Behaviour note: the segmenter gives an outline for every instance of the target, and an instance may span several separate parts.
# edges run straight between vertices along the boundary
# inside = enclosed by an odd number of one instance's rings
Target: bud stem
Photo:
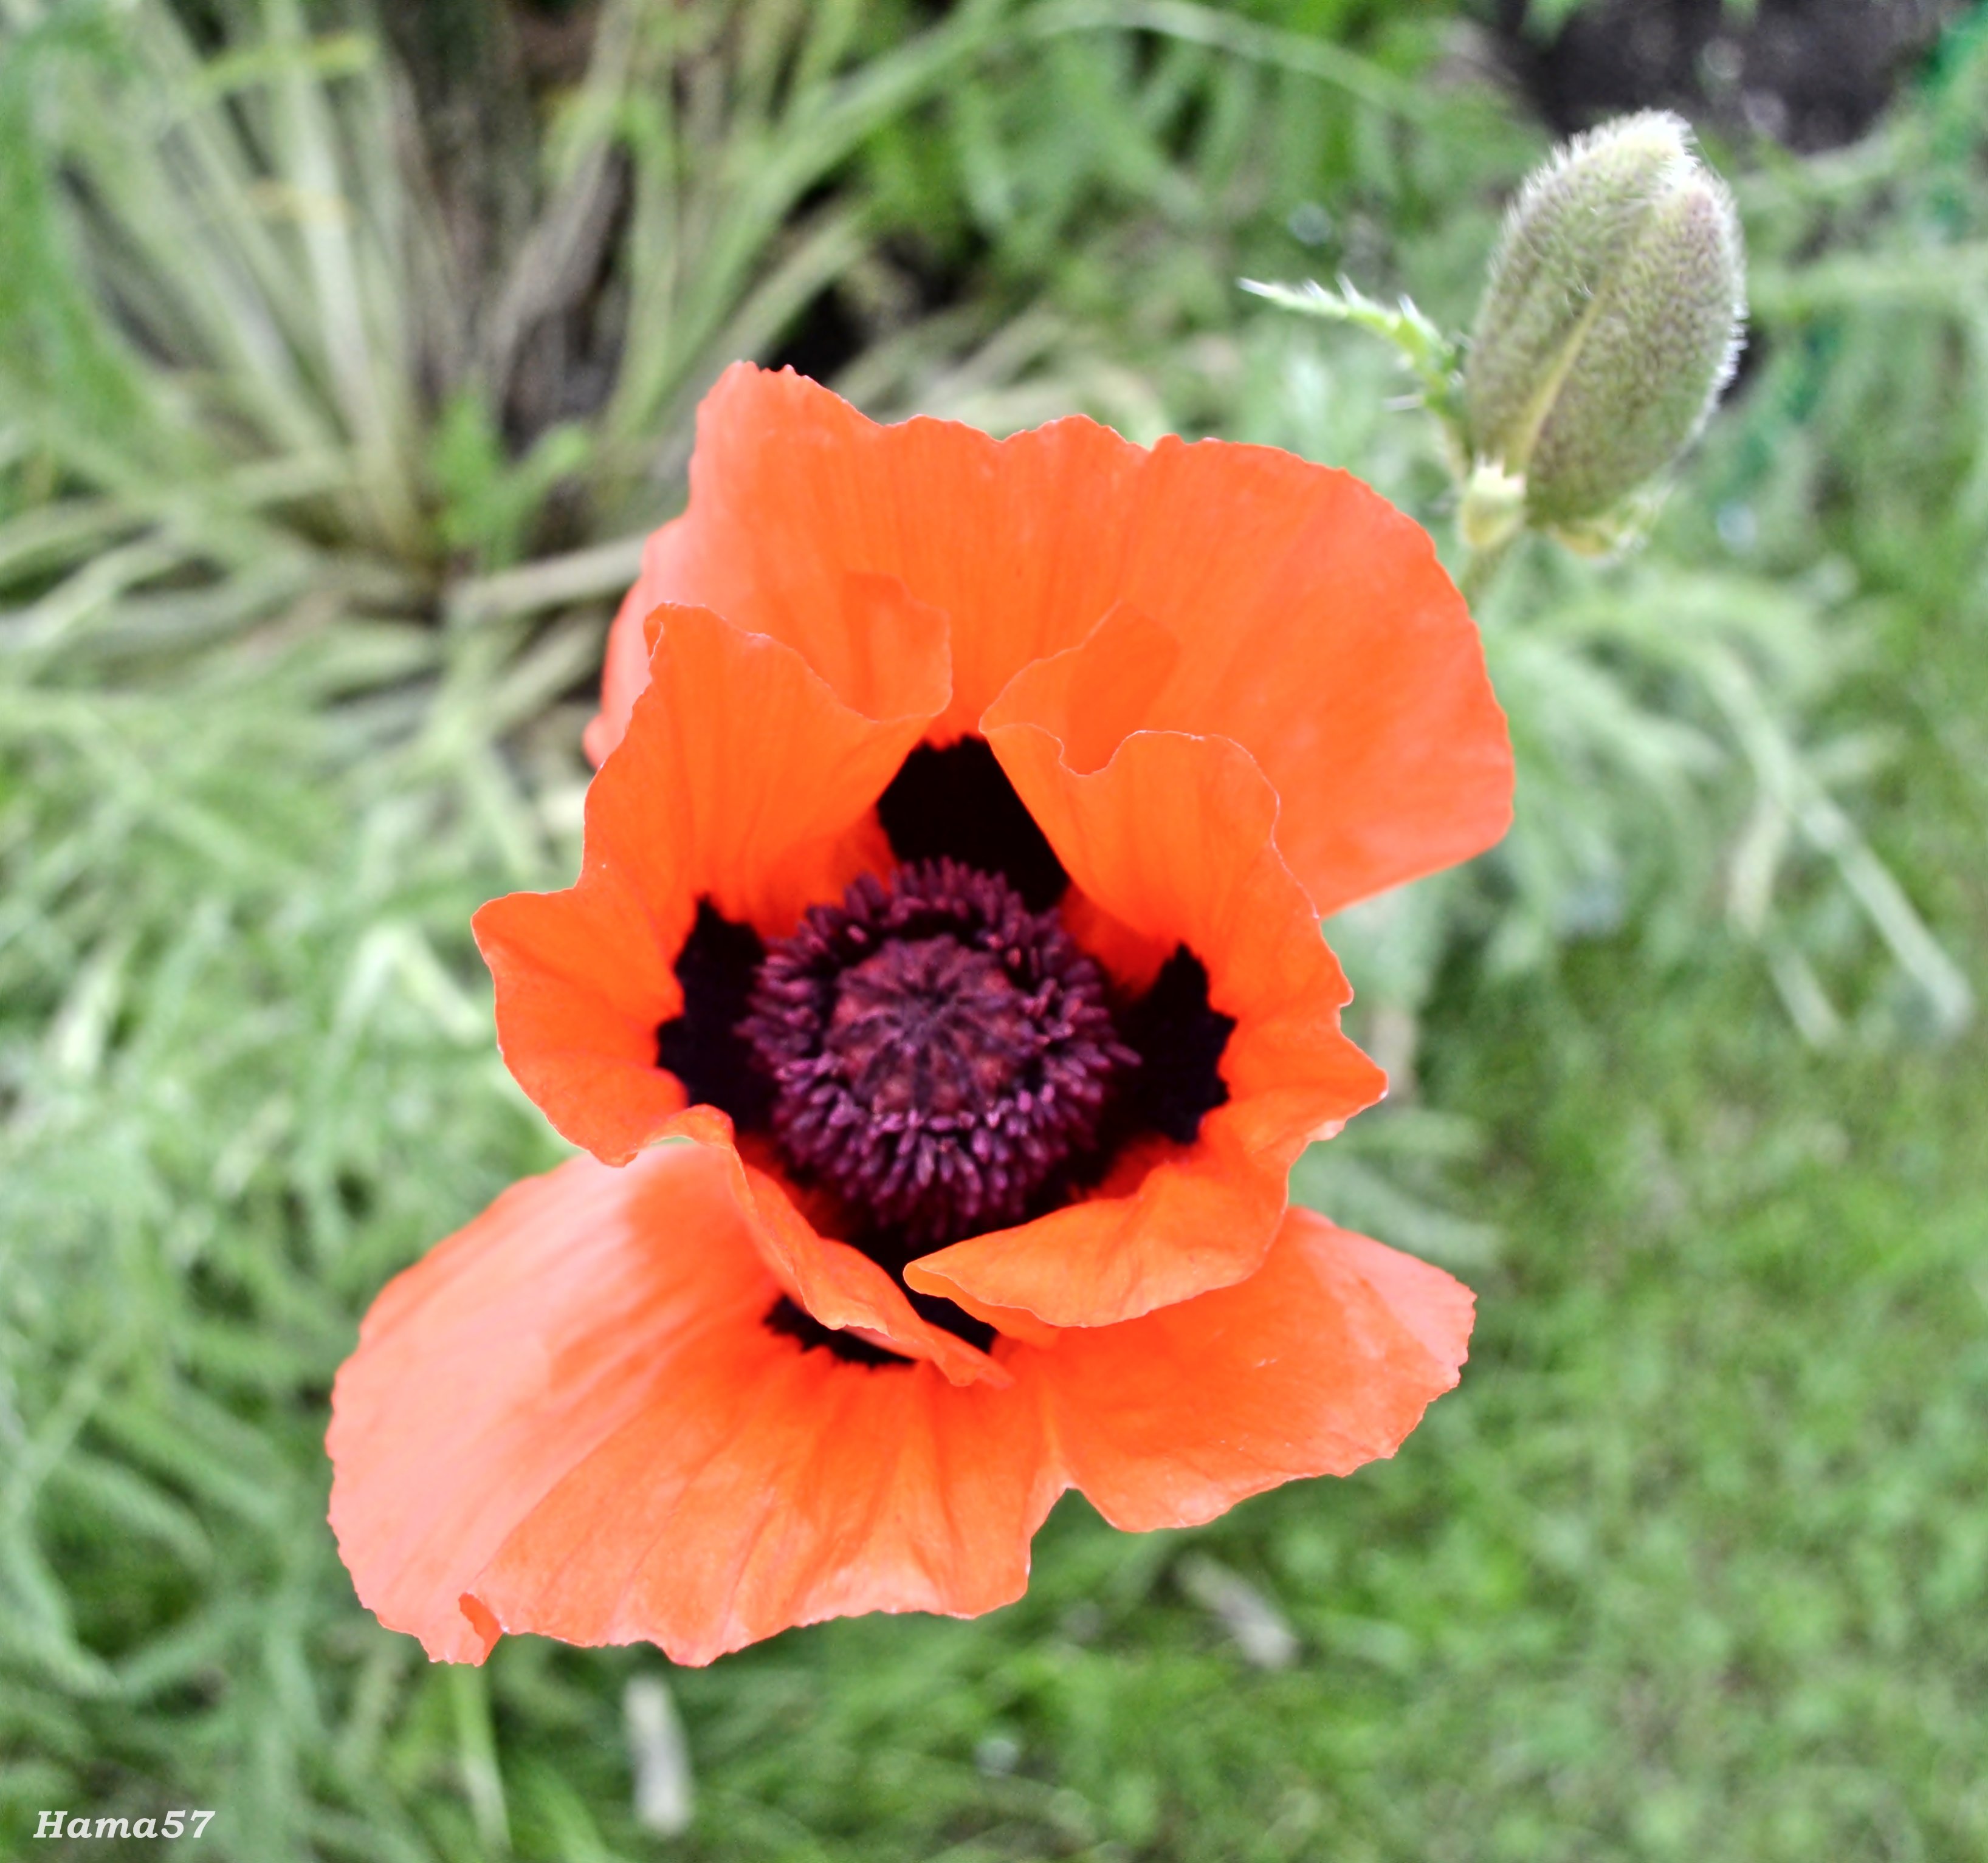
[[[1470,548],[1457,580],[1457,587],[1474,616],[1480,604],[1487,598],[1510,548],[1512,536],[1509,535],[1486,547]]]

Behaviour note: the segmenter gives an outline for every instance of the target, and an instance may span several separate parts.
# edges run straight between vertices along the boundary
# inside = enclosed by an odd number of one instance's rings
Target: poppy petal
[[[924,1320],[885,1270],[850,1244],[822,1236],[813,1227],[776,1172],[744,1159],[737,1147],[730,1119],[714,1107],[696,1105],[670,1120],[667,1130],[712,1149],[723,1166],[752,1244],[786,1294],[821,1324],[833,1330],[850,1330],[907,1358],[931,1362],[951,1383],[1008,1385],[1010,1375],[997,1362],[963,1339]]]
[[[362,1324],[359,1345],[337,1375],[327,1445],[335,1468],[330,1518],[361,1599],[388,1626],[418,1635],[431,1658],[480,1662],[496,1635],[495,1622],[465,1599],[478,1572],[526,1514],[593,1446],[642,1408],[667,1396],[669,1380],[654,1342],[763,1314],[778,1291],[748,1247],[722,1247],[739,1223],[720,1166],[684,1146],[651,1153],[624,1173],[580,1158],[507,1189],[485,1212],[387,1285]]]
[[[867,813],[948,696],[950,683],[945,618],[881,578],[843,577],[833,595],[844,650],[832,682],[781,642],[743,631],[706,609],[661,609],[649,680],[634,707],[628,730],[589,788],[583,871],[576,886],[555,893],[517,893],[485,904],[473,923],[495,982],[499,1039],[510,1069],[561,1133],[610,1163],[628,1159],[686,1104],[682,1085],[658,1065],[657,1028],[683,1007],[673,967],[704,897],[726,917],[784,936],[810,900],[833,895],[874,859]]]
[[[679,517],[644,540],[644,569],[625,595],[610,626],[604,661],[600,709],[584,729],[583,749],[597,770],[624,735],[636,699],[648,681],[652,643],[645,626],[651,614],[671,603],[647,567],[661,547],[663,535],[685,521]]]
[[[1322,914],[1474,855],[1499,840],[1510,823],[1513,770],[1509,737],[1471,616],[1422,528],[1354,477],[1268,447],[1166,437],[1151,450],[1128,528],[1114,597],[1170,634],[1178,646],[1164,683],[1141,717],[1121,717],[1121,726],[1225,735],[1248,748],[1280,796],[1279,849]],[[1086,686],[1111,683],[1124,639],[1097,635],[1070,676]]]
[[[893,576],[953,620],[955,694],[932,734],[942,741],[966,731],[1019,667],[1077,640],[1112,604],[1116,567],[1111,528],[1146,461],[1145,453],[1094,422],[1077,416],[999,440],[959,424],[924,418],[879,426],[833,393],[790,370],[769,373],[742,362],[726,370],[700,406],[687,512],[650,538],[640,579],[617,620],[597,743],[611,739],[616,714],[634,700],[625,673],[634,663],[627,641],[647,606],[664,600],[702,605],[795,647],[832,683],[844,650],[830,594],[849,570]]]
[[[1079,1484],[1114,1524],[1132,1530],[1194,1524],[1287,1478],[1349,1470],[1395,1449],[1433,1397],[1454,1385],[1470,1328],[1471,1296],[1440,1271],[1294,1210],[1262,1269],[1248,1281],[1115,1327],[1067,1331],[1047,1350],[1006,1347],[1013,1385],[952,1385],[931,1364],[857,1364],[776,1329],[779,1285],[752,1248],[728,1162],[712,1147],[669,1145],[617,1170],[583,1156],[516,1186],[381,1294],[333,1393],[331,1523],[362,1602],[438,1659],[482,1662],[501,1632],[536,1631],[585,1644],[654,1640],[678,1662],[699,1662],[793,1625],[873,1609],[978,1614],[1021,1594],[1031,1537],[1063,1487]]]
[[[701,1146],[666,1146],[617,1171],[582,1157],[522,1185],[386,1290],[334,1392],[333,1523],[362,1600],[389,1626],[418,1634],[432,1657],[480,1662],[500,1631],[538,1630],[583,1644],[654,1639],[679,1662],[700,1662],[790,1625],[871,1608],[979,1613],[1019,1595],[1026,1583],[1028,1541],[1059,1489],[1036,1407],[980,1388],[957,1389],[927,1364],[863,1365],[802,1345],[765,1323],[779,1291],[749,1243],[723,1158]]]
[[[678,1662],[700,1664],[789,1626],[876,1610],[975,1615],[1017,1598],[1026,1587],[1029,1542],[1058,1491],[1037,1409],[986,1391],[949,1386],[928,1366],[861,1368],[776,1338],[769,1345],[749,1325],[712,1333],[669,1355],[675,1379],[671,1408],[644,1410],[603,1442],[518,1528],[476,1580],[476,1595],[505,1630],[532,1630],[581,1645],[654,1641]]]
[[[1066,1331],[1051,1352],[1017,1355],[1017,1372],[1041,1396],[1068,1476],[1113,1525],[1131,1531],[1195,1524],[1213,1517],[1246,1497],[1296,1477],[1347,1473],[1366,1462],[1391,1455],[1435,1398],[1456,1385],[1472,1324],[1471,1293],[1439,1269],[1335,1227],[1310,1210],[1291,1210],[1263,1266],[1250,1279],[1113,1327]]]
[[[811,381],[739,363],[724,375],[701,408],[689,510],[650,538],[641,576],[616,623],[594,744],[610,742],[641,684],[640,619],[660,600],[702,603],[793,645],[830,680],[844,650],[829,593],[847,570],[888,575],[952,617],[955,686],[935,737],[969,732],[1014,673],[1080,641],[1116,602],[1141,609],[1178,646],[1165,677],[1131,707],[1115,707],[1109,731],[1153,728],[1228,736],[1249,748],[1284,800],[1278,836],[1285,858],[1324,913],[1482,851],[1509,825],[1512,775],[1509,740],[1468,610],[1420,528],[1351,475],[1263,447],[1166,438],[1148,452],[1078,417],[997,441],[960,424],[922,419],[881,427]],[[1104,687],[1113,677],[1100,642],[1086,670]]]
[[[1006,723],[1006,697],[989,715],[988,737],[1009,778],[1080,891],[1112,919],[1141,929],[1163,953],[1182,943],[1206,967],[1210,1006],[1235,1020],[1219,1067],[1228,1100],[1205,1112],[1192,1146],[1165,1146],[1132,1184],[1108,1179],[1100,1193],[1019,1227],[972,1238],[919,1259],[905,1271],[911,1285],[983,1310],[1019,1308],[1054,1327],[1104,1326],[1240,1280],[1254,1271],[1271,1245],[1286,1203],[1288,1170],[1303,1147],[1381,1096],[1385,1078],[1340,1031],[1338,1011],[1351,994],[1302,890],[1283,862],[1274,839],[1278,799],[1245,750],[1222,739],[1144,731],[1124,739],[1102,769],[1080,773],[1064,760],[1061,740],[1041,723]],[[1054,682],[1053,663],[1024,677]],[[1061,723],[1047,702],[1028,710]]]

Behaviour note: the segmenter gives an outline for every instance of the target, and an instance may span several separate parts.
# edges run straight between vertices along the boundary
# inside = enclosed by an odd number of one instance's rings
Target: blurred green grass
[[[1490,866],[1415,980],[1420,1098],[1349,1133],[1407,1221],[1468,1262],[1483,1316],[1466,1376],[1391,1464],[1263,1497],[1199,1533],[1124,1538],[1067,1500],[1043,1532],[1029,1598],[979,1624],[882,1618],[811,1628],[670,1681],[687,1726],[699,1802],[693,1830],[665,1843],[635,1824],[621,1693],[661,1657],[507,1640],[483,1674],[434,1669],[357,1609],[323,1524],[326,1394],[363,1308],[388,1274],[559,1149],[496,1061],[467,916],[489,893],[562,879],[574,858],[576,696],[599,617],[451,606],[449,578],[501,567],[518,512],[470,467],[444,471],[440,509],[492,511],[484,556],[393,559],[400,582],[300,602],[293,555],[190,546],[171,573],[128,562],[80,589],[47,566],[50,518],[171,488],[140,475],[105,485],[8,403],[0,510],[13,528],[0,696],[0,1854],[59,1854],[29,1835],[42,1808],[140,1817],[178,1803],[218,1809],[198,1849],[234,1859],[539,1858],[1596,1859],[1973,1859],[1988,1852],[1987,1055],[1979,1031],[1939,1045],[1827,867],[1791,875],[1782,930],[1846,1007],[1823,1046],[1803,1034],[1754,946],[1724,928],[1723,879],[1750,802],[1740,762],[1710,764],[1678,856],[1658,855],[1633,779],[1609,777],[1617,903],[1586,924],[1551,917],[1536,961],[1493,962],[1520,883]],[[834,175],[902,236],[932,239],[966,296],[870,336],[849,366],[884,407],[921,400],[999,420],[1081,402],[1120,419],[1362,448],[1388,488],[1441,517],[1426,461],[1396,417],[1362,412],[1385,373],[1233,298],[1232,276],[1360,262],[1460,319],[1499,194],[1540,137],[1521,122],[1472,143],[1231,47],[1067,32],[1001,37],[971,86],[897,114]],[[1801,668],[1800,730],[1883,746],[1848,791],[1863,833],[1975,980],[1988,933],[1988,688],[1981,70],[1962,47],[1869,144],[1749,177],[1765,353],[1641,560],[1581,584],[1587,601],[1682,599],[1711,575],[1797,607],[1843,669]],[[1442,17],[1292,5],[1245,22],[1347,39],[1381,73],[1425,69]],[[1273,1600],[1300,1640],[1293,1667],[1254,1669],[1192,1588],[1190,1547]],[[617,437],[599,457],[601,536],[648,481]],[[1696,725],[1693,694],[1642,669],[1639,702]],[[1314,196],[1339,231],[1321,252],[1284,226]],[[338,518],[316,506],[289,527],[320,562]],[[1337,1208],[1357,1188],[1327,1168],[1300,1181]],[[1544,559],[1511,592],[1561,589]]]

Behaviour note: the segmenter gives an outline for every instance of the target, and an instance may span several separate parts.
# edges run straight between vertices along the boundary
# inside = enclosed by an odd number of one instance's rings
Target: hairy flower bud
[[[1688,125],[1669,113],[1650,112],[1619,120],[1575,139],[1529,179],[1509,215],[1479,310],[1464,376],[1465,421],[1476,471],[1465,498],[1465,530],[1481,548],[1523,522],[1579,529],[1607,516],[1666,467],[1696,434],[1731,373],[1745,308],[1743,242],[1729,192],[1696,157]]]

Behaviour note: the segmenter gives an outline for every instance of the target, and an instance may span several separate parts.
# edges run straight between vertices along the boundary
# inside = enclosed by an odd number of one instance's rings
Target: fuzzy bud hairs
[[[1745,310],[1743,245],[1730,192],[1699,158],[1688,124],[1671,113],[1648,112],[1615,120],[1573,140],[1528,180],[1509,214],[1478,314],[1464,378],[1465,414],[1474,471],[1463,516],[1480,548],[1524,522],[1577,532],[1598,525],[1665,470],[1696,434],[1733,370]]]

